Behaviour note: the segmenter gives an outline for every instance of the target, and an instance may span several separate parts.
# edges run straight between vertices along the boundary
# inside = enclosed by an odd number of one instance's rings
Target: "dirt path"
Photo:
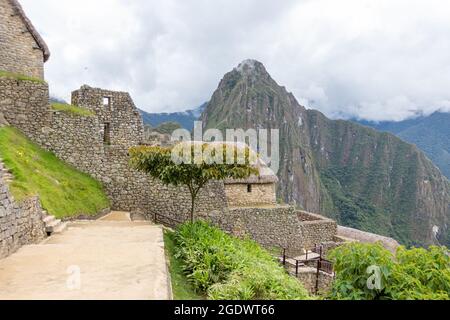
[[[100,299],[138,299],[163,300],[171,298],[170,287],[167,272],[162,228],[146,222],[131,222],[127,213],[113,213],[101,220],[90,222],[75,222],[70,224],[68,230],[61,234],[50,237],[43,244],[26,246],[16,253],[0,262],[0,299],[63,299],[76,300],[85,299],[89,300]]]

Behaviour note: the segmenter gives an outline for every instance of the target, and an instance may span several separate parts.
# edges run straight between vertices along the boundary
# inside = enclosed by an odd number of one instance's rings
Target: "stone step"
[[[57,221],[56,219],[48,223],[46,223],[46,232],[49,233],[54,233],[57,228],[61,225],[61,220],[58,219]]]
[[[44,217],[43,220],[46,225],[47,225],[55,221],[56,219],[55,217],[50,215],[45,215],[44,213]]]
[[[59,226],[56,226],[53,230],[52,234],[59,234],[63,232],[67,229],[68,223],[66,222],[62,222],[57,225]]]

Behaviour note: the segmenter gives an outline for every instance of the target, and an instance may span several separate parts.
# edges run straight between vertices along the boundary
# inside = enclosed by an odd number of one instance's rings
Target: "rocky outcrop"
[[[293,95],[274,81],[260,62],[246,61],[224,76],[202,116],[205,129],[214,128],[222,130],[231,128],[254,129],[280,129],[280,161],[278,197],[309,211],[318,212],[336,220],[343,225],[392,237],[404,244],[413,245],[427,245],[445,242],[450,226],[450,183],[420,150],[389,134],[383,133],[346,121],[332,121],[317,111],[307,110],[299,104]]]

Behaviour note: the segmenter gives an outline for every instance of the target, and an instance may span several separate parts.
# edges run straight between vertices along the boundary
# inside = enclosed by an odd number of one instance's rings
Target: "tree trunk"
[[[191,194],[191,212],[190,216],[191,220],[191,223],[194,223],[195,205],[195,200],[196,196],[195,194]]]
[[[190,219],[191,217],[191,223],[195,222],[194,221],[195,209],[195,202],[200,189],[195,189],[192,187],[190,187],[191,199],[191,214]]]
[[[194,221],[195,209],[195,205],[196,199],[198,195],[204,184],[202,184],[196,187],[191,185],[188,186],[191,194],[191,223],[195,222]]]

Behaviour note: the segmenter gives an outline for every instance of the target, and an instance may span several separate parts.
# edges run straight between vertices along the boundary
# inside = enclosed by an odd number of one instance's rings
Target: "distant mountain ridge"
[[[153,127],[157,127],[161,124],[171,122],[180,124],[184,128],[188,130],[192,130],[194,126],[194,122],[197,121],[206,107],[207,103],[204,104],[194,109],[183,112],[167,113],[150,113],[140,110],[144,123]]]
[[[396,135],[407,142],[414,144],[424,152],[436,165],[446,177],[450,179],[450,113],[436,112],[428,116],[423,116],[398,122],[391,121],[377,122],[358,120],[351,120],[358,123],[375,129],[379,131],[388,132]]]
[[[205,129],[214,128],[222,130],[230,128],[271,128],[280,130],[280,165],[277,195],[283,202],[295,204],[309,211],[318,212],[333,218],[343,225],[395,238],[402,243],[408,245],[450,244],[450,183],[424,154],[416,147],[388,133],[383,133],[349,121],[331,120],[318,111],[306,109],[298,103],[295,97],[274,81],[261,62],[248,59],[224,76],[202,116]],[[439,230],[436,238],[435,230]]]

